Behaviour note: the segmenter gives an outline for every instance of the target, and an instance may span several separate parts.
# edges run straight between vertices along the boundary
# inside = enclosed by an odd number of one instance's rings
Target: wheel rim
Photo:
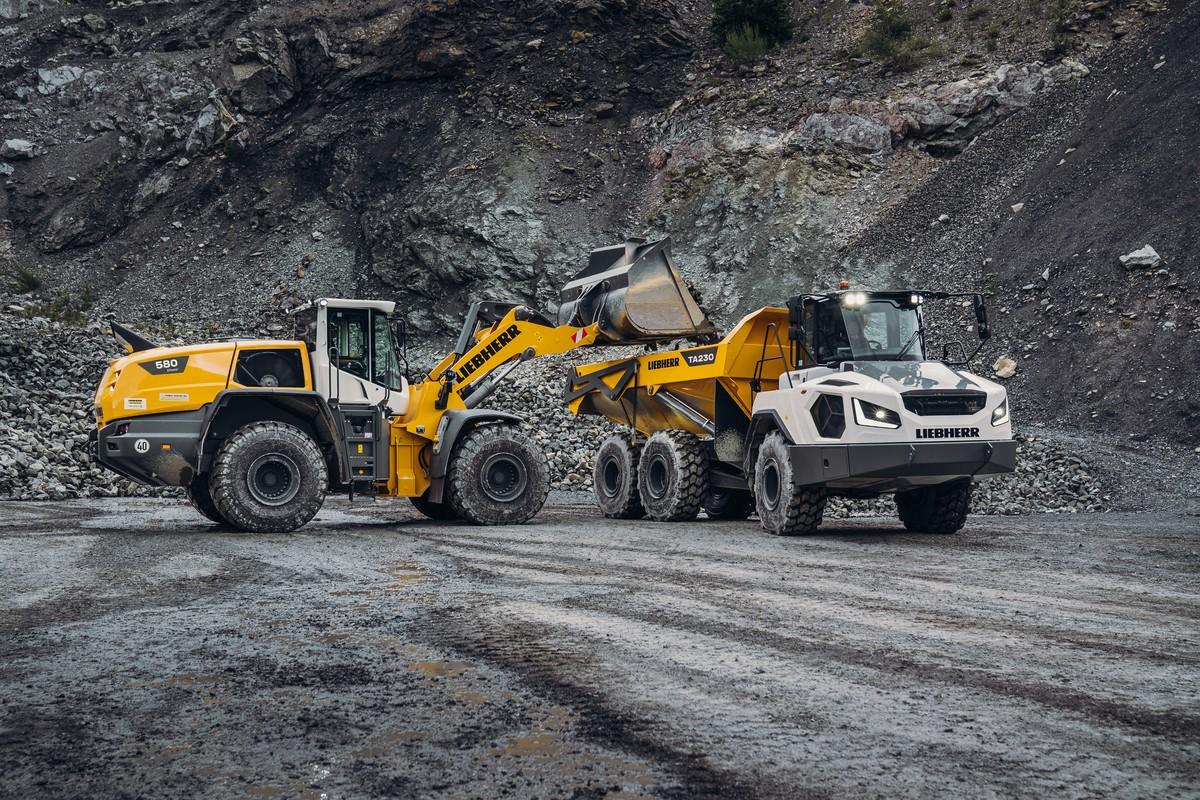
[[[606,498],[615,498],[621,487],[621,467],[615,457],[609,457],[603,462],[601,472],[602,476],[601,483],[601,489]]]
[[[300,489],[301,477],[299,466],[288,456],[281,453],[268,453],[257,458],[250,466],[247,472],[247,486],[254,499],[267,506],[279,506],[284,505],[294,499]]]
[[[661,500],[667,493],[669,482],[669,465],[666,458],[661,455],[654,455],[648,464],[647,487],[652,498]]]
[[[763,470],[763,498],[765,507],[770,510],[776,509],[779,505],[781,484],[780,475],[777,463],[772,459],[765,464]]]
[[[484,492],[489,498],[497,502],[510,502],[518,498],[524,493],[529,481],[525,466],[518,457],[505,453],[491,455],[484,463],[480,472],[480,482]]]

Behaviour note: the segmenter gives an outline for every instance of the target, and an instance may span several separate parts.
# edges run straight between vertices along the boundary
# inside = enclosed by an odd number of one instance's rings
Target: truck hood
[[[918,362],[850,361],[845,369],[872,378],[897,392],[936,389],[973,389],[990,393],[994,390],[1002,388],[996,383],[964,371],[955,369],[941,362],[926,361]]]

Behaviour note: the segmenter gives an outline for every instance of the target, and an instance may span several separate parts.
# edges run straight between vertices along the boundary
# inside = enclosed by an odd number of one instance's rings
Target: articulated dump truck
[[[951,533],[961,529],[968,515],[972,481],[1014,470],[1015,450],[1005,388],[966,371],[971,359],[960,344],[954,361],[947,346],[940,359],[930,358],[922,310],[929,301],[957,302],[973,309],[981,347],[989,332],[985,305],[980,294],[927,291],[857,291],[844,284],[835,292],[790,296],[783,307],[765,307],[746,316],[722,339],[703,316],[690,319],[694,344],[573,368],[564,399],[573,413],[599,415],[625,428],[601,442],[594,465],[594,493],[599,508],[607,517],[681,521],[694,519],[702,509],[713,518],[744,519],[756,512],[764,529],[775,534],[806,534],[819,528],[828,496],[871,498],[892,493],[901,522],[912,532]],[[582,276],[564,289],[562,306],[566,320],[603,319],[598,337],[612,343],[637,341],[639,331],[635,304],[623,318],[605,311],[620,303],[626,277],[637,277],[637,249],[620,266]],[[641,319],[654,320],[654,307],[646,307]]]
[[[183,487],[196,510],[214,522],[253,532],[291,531],[314,517],[328,492],[409,498],[419,511],[432,519],[459,519],[483,525],[526,522],[542,508],[550,486],[546,459],[512,414],[484,408],[483,403],[523,361],[612,340],[614,330],[636,330],[636,343],[647,344],[713,333],[662,249],[630,245],[595,252],[585,274],[596,275],[638,251],[636,269],[619,269],[621,286],[605,295],[603,304],[558,323],[533,309],[512,303],[477,302],[471,307],[453,351],[416,383],[407,378],[406,331],[391,301],[321,299],[294,310],[295,338],[284,340],[234,340],[179,347],[161,347],[119,323],[112,330],[128,354],[110,363],[95,394],[91,452],[100,464],[144,485]]]

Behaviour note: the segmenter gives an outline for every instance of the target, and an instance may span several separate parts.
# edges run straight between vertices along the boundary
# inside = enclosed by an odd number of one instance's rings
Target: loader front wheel
[[[614,433],[603,440],[597,452],[593,474],[593,487],[598,507],[606,517],[620,519],[639,519],[645,515],[638,489],[638,462],[642,445],[633,442],[627,435]]]
[[[760,445],[754,471],[754,492],[757,512],[763,528],[776,535],[795,535],[815,532],[821,524],[826,501],[825,487],[795,486],[794,479],[787,443],[778,431],[770,432]]]
[[[705,497],[703,505],[704,510],[710,519],[729,520],[743,520],[748,518],[755,508],[754,498],[751,492],[743,490],[710,487]]]
[[[185,489],[189,502],[196,511],[211,521],[220,525],[225,525],[229,524],[222,516],[211,496],[209,485],[209,478],[208,474],[194,475],[191,482]]]
[[[680,430],[666,430],[653,433],[643,447],[639,460],[637,480],[640,498],[647,517],[656,521],[685,521],[694,519],[700,511],[707,486],[708,456],[702,442],[691,433]]]
[[[514,426],[503,424],[485,424],[470,430],[456,445],[448,470],[446,488],[450,506],[457,516],[475,524],[486,525],[520,524],[529,520],[542,509],[549,491],[549,468],[544,454],[527,435]]]
[[[953,534],[962,528],[969,514],[971,484],[968,480],[948,483],[897,493],[895,499],[899,518],[907,530],[922,533]]]
[[[247,532],[289,532],[307,524],[322,506],[328,484],[326,463],[316,443],[302,430],[281,422],[258,422],[242,427],[226,440],[216,456],[209,482],[210,494],[219,513],[231,526]]]

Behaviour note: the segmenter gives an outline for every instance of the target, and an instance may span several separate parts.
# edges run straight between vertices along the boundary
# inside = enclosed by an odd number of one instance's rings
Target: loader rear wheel
[[[710,487],[705,496],[703,507],[709,519],[734,520],[746,520],[755,508],[754,498],[751,492],[743,490]]]
[[[453,510],[447,502],[436,503],[429,500],[424,496],[410,498],[412,505],[423,515],[431,520],[440,521],[444,521],[453,520],[457,518]]]
[[[222,516],[215,504],[210,493],[208,474],[195,475],[191,482],[185,489],[189,502],[196,511],[211,521],[220,525],[225,525],[229,524]]]
[[[684,521],[694,519],[700,511],[707,486],[708,455],[702,442],[689,432],[678,430],[665,430],[652,434],[643,447],[639,460],[637,480],[640,499],[647,517],[656,521]]]
[[[645,515],[638,488],[638,462],[641,450],[641,443],[633,443],[627,435],[614,433],[603,440],[597,452],[593,474],[593,487],[598,507],[606,517],[620,519],[639,519]]]
[[[955,533],[963,527],[969,514],[971,484],[968,480],[948,483],[897,493],[895,499],[898,515],[907,530],[924,533],[949,534]]]
[[[326,463],[316,443],[300,429],[281,422],[260,422],[243,426],[227,439],[217,454],[209,480],[210,493],[218,512],[231,526],[247,532],[289,532],[307,524],[322,506],[328,484]]]
[[[795,535],[815,532],[821,524],[826,501],[825,487],[795,486],[794,479],[787,443],[778,431],[773,431],[766,436],[759,448],[754,471],[754,493],[757,512],[763,528],[776,535]]]
[[[549,491],[549,468],[544,454],[527,435],[514,426],[503,424],[487,424],[472,429],[459,440],[452,455],[447,476],[446,490],[450,506],[457,516],[475,524],[487,525],[522,524],[541,511]]]

